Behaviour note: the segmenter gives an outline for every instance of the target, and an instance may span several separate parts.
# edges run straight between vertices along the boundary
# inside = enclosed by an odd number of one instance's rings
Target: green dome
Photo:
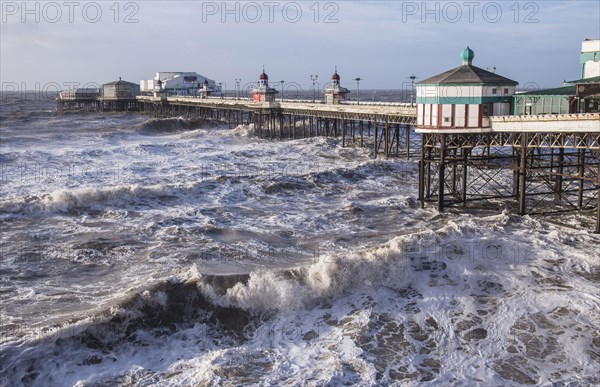
[[[474,52],[468,46],[462,51],[461,56],[461,58],[463,62],[463,64],[471,64],[473,60],[474,56]]]

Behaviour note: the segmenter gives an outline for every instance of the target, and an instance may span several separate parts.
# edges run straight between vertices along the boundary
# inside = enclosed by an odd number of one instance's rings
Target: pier
[[[60,95],[57,101],[59,109],[83,109],[103,111],[135,111],[161,118],[175,117],[198,118],[223,122],[231,128],[241,125],[251,125],[255,136],[275,140],[298,139],[318,136],[333,137],[341,139],[341,146],[369,146],[374,157],[401,157],[418,161],[418,199],[423,209],[428,203],[435,204],[439,212],[478,206],[506,208],[521,215],[578,212],[596,221],[576,226],[600,231],[600,76],[590,76],[570,82],[571,86],[525,93],[517,93],[518,82],[473,65],[474,52],[468,46],[460,55],[462,62],[460,66],[416,83],[416,104],[399,103],[351,102],[344,99],[351,91],[341,86],[337,67],[325,92],[325,103],[303,100],[276,99],[277,90],[269,86],[268,77],[263,68],[256,88],[251,91],[252,98],[213,97],[207,78],[198,89],[197,95],[168,95],[174,91],[165,89],[159,78],[151,95],[140,95],[139,85],[121,80],[105,84],[96,96],[85,90]],[[530,113],[516,115],[517,111]]]
[[[382,155],[386,157],[418,155],[418,139],[414,134],[414,126],[416,119],[416,109],[408,104],[378,104],[358,105],[348,104],[330,105],[306,102],[255,103],[247,100],[212,98],[207,99],[186,97],[160,97],[138,96],[140,111],[156,117],[196,117],[226,122],[230,128],[243,124],[253,124],[254,132],[258,137],[274,139],[294,139],[321,136],[341,138],[343,147],[349,144],[372,147],[375,156]]]
[[[417,110],[409,104],[349,104],[331,105],[303,102],[281,102],[273,104],[258,104],[248,101],[232,99],[205,99],[178,97],[151,97],[139,96],[138,100],[142,111],[157,117],[199,117],[227,122],[230,128],[242,124],[253,124],[256,135],[262,138],[279,139],[293,139],[318,136],[340,137],[343,146],[371,146],[375,156],[419,158],[419,200],[423,208],[428,203],[434,203],[441,213],[449,207],[463,208],[481,201],[501,201],[521,215],[529,214],[534,215],[573,211],[595,213],[594,232],[600,232],[600,113],[522,116],[491,116],[489,129],[457,130],[414,130]]]
[[[344,146],[370,146],[375,157],[404,157],[419,161],[418,198],[423,208],[430,202],[442,213],[449,208],[466,208],[480,202],[496,201],[523,215],[528,214],[534,215],[573,211],[594,213],[595,223],[591,228],[600,233],[600,113],[521,116],[490,116],[489,128],[468,130],[442,129],[415,130],[417,109],[402,103],[374,103],[329,105],[304,101],[261,103],[235,98],[162,97],[138,96],[134,104],[127,102],[126,110],[134,110],[156,117],[202,118],[227,123],[230,128],[240,125],[253,125],[255,135],[261,138],[286,140],[322,136],[339,138]],[[75,106],[79,103],[91,103],[87,101],[67,101]],[[107,106],[97,105],[99,110],[106,110]],[[123,110],[115,105],[114,110]]]

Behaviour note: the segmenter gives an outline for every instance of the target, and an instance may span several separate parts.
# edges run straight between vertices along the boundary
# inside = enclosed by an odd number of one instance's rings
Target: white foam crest
[[[223,131],[215,132],[221,135],[229,136],[242,137],[250,137],[254,135],[254,124],[248,124],[250,125],[241,124],[243,125],[239,125],[232,129]]]
[[[175,196],[189,190],[194,188],[194,183],[181,183],[183,184],[169,185],[159,184],[146,186],[142,186],[137,184],[131,185],[121,185],[113,187],[101,188],[92,188],[62,189],[43,194],[25,197],[18,197],[0,201],[0,210],[4,212],[10,213],[59,212],[68,212],[74,209],[91,207],[97,204],[116,203],[125,203],[131,201],[135,198],[158,198],[162,196]]]
[[[209,131],[205,129],[195,129],[193,130],[181,133],[180,136],[182,138],[193,138],[205,136]]]
[[[404,249],[407,244],[406,239],[411,237],[404,236],[395,238],[388,242],[375,248],[345,255],[319,257],[319,261],[308,266],[285,271],[269,271],[251,272],[247,283],[239,283],[228,289],[224,295],[220,295],[210,285],[200,282],[199,285],[204,295],[217,305],[225,307],[236,307],[256,314],[281,311],[303,307],[325,297],[329,297],[351,289],[379,286],[404,287],[409,279],[406,275],[406,263]]]

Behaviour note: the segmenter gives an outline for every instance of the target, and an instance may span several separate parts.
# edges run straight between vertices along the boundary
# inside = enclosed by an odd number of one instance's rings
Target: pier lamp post
[[[316,93],[315,87],[315,83],[318,78],[318,75],[310,75],[310,78],[312,82],[313,94],[313,101],[311,102],[315,103],[315,91]]]
[[[221,98],[223,98],[222,86],[222,82],[220,82],[218,83],[219,87],[219,93]]]
[[[357,85],[357,93],[356,97],[357,105],[359,105],[359,83],[362,79],[359,77],[358,77],[354,79],[356,81]]]
[[[237,78],[235,79],[236,87],[236,97],[239,101],[240,95],[240,91],[239,93],[241,79]]]
[[[284,99],[284,85],[285,81],[282,80],[280,81],[281,85],[281,100],[283,103]]]
[[[415,97],[414,80],[419,77],[412,75],[407,78],[411,79],[411,107],[414,107]]]

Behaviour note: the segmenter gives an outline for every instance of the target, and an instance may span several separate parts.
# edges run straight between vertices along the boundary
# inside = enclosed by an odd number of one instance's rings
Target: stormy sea
[[[219,122],[178,118],[160,119],[133,113],[57,112],[53,96],[3,94],[0,118],[0,254],[0,386],[152,386],[329,385],[587,386],[600,384],[600,235],[538,217],[518,216],[501,205],[440,213],[432,205],[421,209],[417,199],[417,159],[374,158],[370,147],[341,146],[341,139],[320,137],[282,141],[257,138],[251,124],[231,128]],[[377,91],[373,99],[397,100],[394,91]],[[562,216],[564,224],[578,224],[577,214]]]

